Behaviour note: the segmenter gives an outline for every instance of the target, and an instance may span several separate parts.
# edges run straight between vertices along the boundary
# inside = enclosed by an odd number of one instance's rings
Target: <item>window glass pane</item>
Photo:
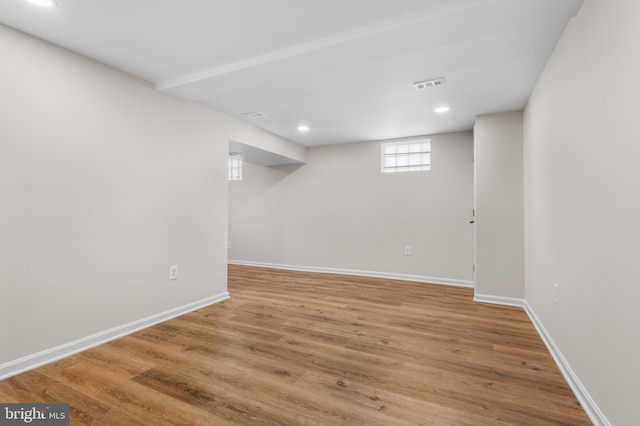
[[[415,171],[426,170],[430,170],[430,140],[417,140],[415,141],[381,144],[381,152],[382,172],[387,173]]]
[[[408,164],[413,165],[417,165],[421,164],[422,154],[418,153],[412,153],[414,154],[410,154],[408,160]]]
[[[237,158],[229,158],[228,163],[229,170],[228,179],[231,180],[242,180],[242,160]]]

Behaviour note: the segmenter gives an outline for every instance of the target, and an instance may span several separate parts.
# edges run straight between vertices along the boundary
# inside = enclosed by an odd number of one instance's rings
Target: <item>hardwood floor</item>
[[[0,382],[0,402],[70,402],[72,425],[255,425],[544,425],[548,424],[591,425],[525,313],[521,309],[475,303],[470,289],[371,278],[306,273],[238,266],[229,266],[230,300],[199,310],[63,360]]]

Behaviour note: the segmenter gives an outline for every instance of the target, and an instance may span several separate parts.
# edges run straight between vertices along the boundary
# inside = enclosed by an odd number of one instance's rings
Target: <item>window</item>
[[[237,154],[230,154],[228,160],[228,180],[232,181],[237,180],[242,180],[242,157]]]
[[[381,172],[386,173],[421,171],[427,171],[431,169],[430,139],[421,139],[417,140],[389,143],[381,144]]]

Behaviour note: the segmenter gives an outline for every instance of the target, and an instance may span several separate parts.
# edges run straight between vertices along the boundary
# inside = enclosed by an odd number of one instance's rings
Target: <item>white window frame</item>
[[[424,138],[385,143],[381,144],[381,173],[398,173],[403,172],[426,171],[431,170],[431,143],[430,139]]]
[[[229,155],[228,160],[228,181],[238,181],[242,180],[242,163],[243,163],[241,155]]]

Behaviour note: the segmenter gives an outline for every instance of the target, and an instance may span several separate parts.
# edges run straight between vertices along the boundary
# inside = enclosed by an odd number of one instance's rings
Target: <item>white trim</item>
[[[555,361],[564,377],[584,410],[592,422],[597,426],[610,426],[611,424],[599,408],[582,383],[547,331],[538,317],[528,303],[524,301],[524,310],[528,315]]]
[[[445,285],[472,288],[474,282],[463,280],[423,276],[394,273],[378,272],[357,270],[321,267],[278,264],[260,262],[233,260],[228,260],[229,264],[269,268],[308,272],[349,275],[362,276],[420,282],[425,283]]]
[[[86,350],[99,345],[187,313],[228,299],[230,297],[228,291],[194,302],[120,326],[68,343],[0,365],[0,381],[26,371],[39,367]]]
[[[471,224],[472,228],[472,276],[474,288],[477,288],[477,212],[477,165],[476,161],[477,153],[477,146],[475,134],[476,125],[474,122],[473,131],[473,189],[472,195],[473,199],[472,204],[472,216],[473,224]]]
[[[511,306],[523,308],[525,303],[524,299],[510,298],[500,296],[496,296],[480,294],[476,293],[474,296],[474,301],[477,302],[487,303],[501,305]]]

